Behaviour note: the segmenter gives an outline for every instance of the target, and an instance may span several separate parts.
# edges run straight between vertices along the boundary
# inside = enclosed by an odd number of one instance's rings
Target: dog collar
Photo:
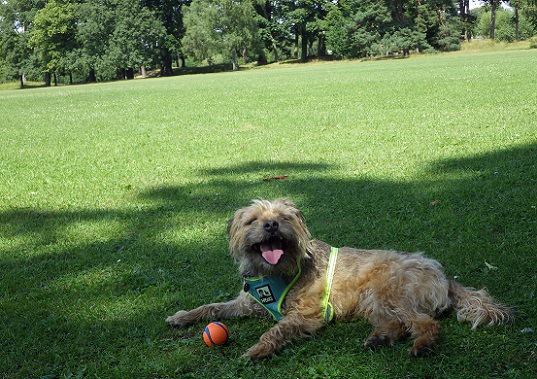
[[[282,313],[282,306],[286,295],[301,275],[301,266],[298,262],[298,271],[296,275],[290,279],[286,277],[277,276],[253,277],[246,275],[244,277],[244,291],[248,293],[251,297],[268,311],[276,321],[280,321],[284,317]],[[334,309],[329,300],[338,252],[337,248],[332,247],[326,273],[326,286],[325,291],[321,299],[321,309],[325,319],[325,323],[331,322],[334,314]]]

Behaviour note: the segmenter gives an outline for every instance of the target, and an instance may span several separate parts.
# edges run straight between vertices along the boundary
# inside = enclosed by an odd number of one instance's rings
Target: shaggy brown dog
[[[334,320],[353,320],[359,317],[365,318],[374,326],[374,330],[365,342],[365,346],[375,350],[385,345],[390,345],[408,334],[414,339],[411,354],[418,357],[434,350],[441,328],[434,317],[451,308],[456,309],[458,321],[471,321],[473,330],[480,324],[501,324],[514,318],[510,308],[497,303],[483,290],[478,291],[464,287],[445,276],[439,263],[422,255],[380,250],[360,250],[346,247],[340,248],[335,263],[333,279],[327,279],[327,267],[332,247],[323,242],[312,240],[301,213],[293,203],[285,198],[272,201],[256,200],[249,206],[238,210],[229,222],[228,231],[231,256],[239,263],[241,273],[245,279],[245,288],[236,299],[223,303],[208,304],[190,311],[180,311],[166,319],[168,324],[178,327],[186,327],[203,319],[225,319],[242,316],[268,317],[270,312],[261,304],[266,300],[255,300],[249,293],[249,277],[281,277],[285,285],[295,280],[280,307],[282,317],[278,323],[262,335],[258,343],[251,347],[244,355],[253,359],[268,357],[280,351],[289,340],[312,333],[325,325],[327,313],[333,311]],[[331,307],[328,311],[322,299],[327,296]]]

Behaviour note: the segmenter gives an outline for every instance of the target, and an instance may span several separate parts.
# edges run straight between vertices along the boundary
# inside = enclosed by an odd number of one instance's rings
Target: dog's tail
[[[479,325],[486,324],[491,326],[506,323],[514,320],[514,312],[508,307],[495,301],[485,290],[476,290],[472,288],[465,287],[450,279],[449,284],[449,296],[452,307],[457,311],[457,321],[462,322],[467,321],[472,323],[472,330],[475,330]]]

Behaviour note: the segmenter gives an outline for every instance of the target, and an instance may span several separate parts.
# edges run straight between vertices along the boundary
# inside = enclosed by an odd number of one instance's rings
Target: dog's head
[[[310,234],[305,224],[304,217],[298,208],[289,199],[279,199],[272,201],[258,199],[253,201],[251,205],[236,211],[234,217],[229,220],[228,228],[230,252],[233,258],[239,263],[241,272],[257,276],[277,274],[287,275],[295,271],[297,266],[297,262],[307,258],[306,248],[310,238]]]

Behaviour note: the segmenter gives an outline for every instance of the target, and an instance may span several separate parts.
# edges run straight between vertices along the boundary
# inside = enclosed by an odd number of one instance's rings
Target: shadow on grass
[[[162,321],[166,315],[180,308],[191,308],[206,302],[233,297],[240,287],[233,264],[226,251],[225,223],[237,208],[247,205],[253,197],[291,197],[303,211],[313,236],[335,245],[425,251],[445,264],[447,274],[459,276],[465,285],[488,286],[492,293],[518,309],[527,325],[535,325],[535,265],[537,186],[537,143],[471,157],[435,162],[423,168],[423,180],[400,182],[363,177],[338,177],[338,168],[324,163],[274,163],[256,161],[201,171],[201,184],[150,188],[140,193],[133,208],[60,211],[13,209],[0,212],[1,331],[4,350],[0,370],[12,376],[64,375],[81,366],[90,373],[107,375],[113,367],[120,377],[149,360],[159,367],[149,366],[137,375],[166,375],[175,363],[182,365],[184,372],[206,372],[198,366],[204,358],[189,358],[191,353],[161,354],[177,348],[172,339],[180,332],[168,330]],[[527,372],[529,337],[512,330],[506,353],[497,359],[505,362],[505,366]],[[238,336],[239,342],[230,348],[229,354],[239,356],[257,336]],[[482,376],[505,373],[498,367],[480,367]],[[263,179],[278,176],[286,179],[269,181]],[[63,354],[70,357],[67,363],[58,358]],[[327,341],[329,348],[336,349],[336,342]],[[368,326],[358,334],[366,336]],[[125,354],[125,346],[135,346]],[[499,269],[493,271],[485,262]]]
[[[224,63],[222,64],[216,64],[207,66],[191,67],[185,67],[175,68],[173,71],[173,75],[176,76],[186,75],[201,74],[218,73],[225,72],[229,72],[233,71],[233,67],[231,63]]]

